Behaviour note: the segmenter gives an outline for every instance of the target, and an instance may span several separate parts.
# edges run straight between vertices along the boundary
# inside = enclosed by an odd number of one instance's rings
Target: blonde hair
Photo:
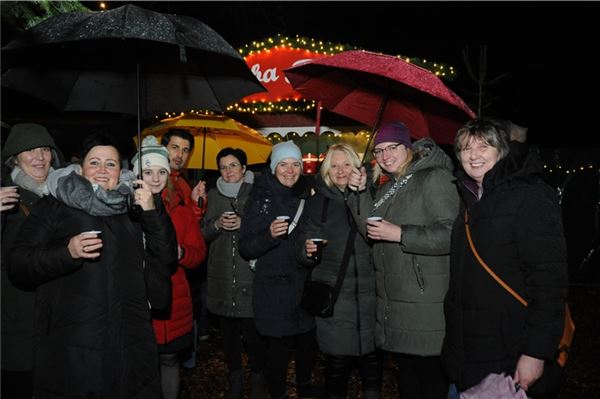
[[[406,157],[406,161],[402,164],[399,167],[393,174],[397,178],[404,176],[408,168],[411,164],[414,158],[414,151],[410,148],[406,148],[407,155]],[[373,182],[377,185],[379,178],[383,175],[383,171],[378,162],[376,162],[373,168]]]
[[[166,193],[164,198],[164,202],[170,204],[174,197],[175,191],[176,193],[174,183],[171,176],[169,175],[164,189],[162,190],[166,191]]]
[[[330,146],[320,169],[320,173],[323,180],[327,187],[333,187],[334,185],[329,176],[329,172],[331,168],[331,160],[333,156],[333,151],[338,151],[344,153],[352,166],[358,168],[360,167],[360,159],[358,155],[355,151],[352,146],[344,143],[341,143]]]

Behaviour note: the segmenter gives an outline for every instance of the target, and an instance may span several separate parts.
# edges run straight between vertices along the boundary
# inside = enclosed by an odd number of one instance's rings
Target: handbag
[[[491,373],[478,384],[460,393],[460,399],[527,399],[526,393],[520,389],[516,389],[515,384],[511,376],[508,376],[503,373],[499,374],[495,373]]]
[[[565,304],[565,316],[563,332],[558,347],[557,361],[560,366],[564,368],[566,365],[568,358],[569,350],[574,337],[575,325],[571,317],[571,313],[568,304]],[[468,221],[468,214],[465,210],[465,226],[467,238],[471,249],[475,257],[481,266],[507,291],[524,306],[527,307],[528,305],[527,301],[516,292],[498,276],[491,269],[480,256],[475,247],[472,239]]]
[[[311,280],[311,274],[305,282],[301,300],[301,306],[309,313],[317,317],[328,318],[333,316],[334,306],[339,294],[341,287],[348,265],[351,251],[353,246],[352,244],[356,235],[356,228],[353,223],[347,241],[344,254],[339,272],[336,280],[335,287],[332,287],[327,283]]]

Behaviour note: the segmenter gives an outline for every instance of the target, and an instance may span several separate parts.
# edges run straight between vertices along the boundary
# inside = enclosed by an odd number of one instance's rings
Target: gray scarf
[[[49,194],[47,184],[47,180],[42,183],[39,183],[32,178],[26,173],[18,166],[15,166],[11,172],[11,179],[16,185],[34,193],[40,197]],[[51,166],[48,173],[52,173],[54,170]]]
[[[73,208],[81,210],[92,216],[108,216],[124,214],[128,212],[128,202],[132,190],[131,186],[134,179],[134,173],[128,170],[122,170],[119,183],[115,189],[111,190],[106,190],[97,184],[93,184],[87,179],[81,175],[81,167],[78,165],[71,165],[65,168],[60,169],[50,174],[47,181],[50,194],[66,205]]]
[[[223,195],[228,198],[237,198],[238,193],[243,182],[252,184],[254,180],[254,175],[252,171],[246,171],[243,180],[239,182],[235,183],[229,183],[225,182],[223,178],[219,177],[216,183],[216,187],[219,192]]]

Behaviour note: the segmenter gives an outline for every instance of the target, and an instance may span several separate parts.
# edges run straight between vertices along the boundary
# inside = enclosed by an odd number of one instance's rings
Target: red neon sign
[[[240,101],[245,102],[274,102],[294,100],[298,100],[304,97],[299,92],[295,91],[285,77],[283,70],[307,61],[313,59],[324,57],[326,55],[313,52],[303,49],[293,49],[285,46],[281,46],[262,51],[258,53],[250,55],[245,58],[247,64],[257,78],[268,91],[245,97]]]

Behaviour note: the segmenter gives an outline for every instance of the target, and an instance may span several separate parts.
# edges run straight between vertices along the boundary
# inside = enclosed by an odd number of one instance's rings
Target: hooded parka
[[[452,237],[451,279],[445,305],[447,328],[442,357],[446,369],[451,381],[457,384],[460,390],[468,389],[492,372],[513,375],[520,353],[540,359],[554,359],[563,327],[567,279],[566,245],[561,218],[561,212],[555,191],[540,179],[542,169],[534,156],[524,156],[523,145],[511,142],[511,149],[507,157],[497,162],[483,179],[483,191],[480,201],[476,196],[476,186],[461,168],[457,174],[462,200],[462,211],[456,219]],[[529,303],[527,309],[495,281],[476,260],[466,239],[464,210],[468,210],[468,220],[473,241],[478,253],[493,271]],[[529,394],[536,385],[530,387]]]
[[[360,356],[375,351],[375,313],[376,307],[375,284],[375,272],[371,259],[371,248],[363,236],[357,233],[354,240],[350,245],[351,255],[338,298],[335,304],[333,316],[329,318],[316,317],[317,335],[319,347],[325,354],[337,356]],[[297,242],[297,256],[300,262],[311,270],[311,280],[324,282],[333,287],[338,276],[353,221],[346,205],[348,191],[342,192],[336,187],[327,187],[319,175],[315,184],[316,192],[307,202],[306,216],[301,225],[301,233]],[[315,266],[313,259],[305,255],[305,240],[311,238],[324,238],[328,242],[323,248],[322,261]]]
[[[400,181],[407,179],[396,192],[375,209],[373,205],[382,199],[394,182],[393,177],[376,191],[375,199],[370,202],[368,192],[361,193],[361,211],[359,229],[365,234],[367,216],[378,216],[402,227],[401,242],[373,242],[373,256],[376,273],[377,291],[377,314],[376,343],[379,348],[392,352],[425,356],[436,356],[440,354],[445,331],[443,303],[449,281],[449,260],[451,228],[458,211],[458,196],[452,173],[453,164],[448,156],[431,139],[421,139],[413,144],[413,152],[421,154],[416,156]],[[354,213],[356,209],[355,197],[350,196],[351,209]]]
[[[40,186],[37,192],[24,188],[25,184],[16,183],[24,176],[30,177],[22,170],[17,171],[16,164],[12,164],[2,173],[2,186],[9,186],[17,185],[20,197],[18,205],[12,209],[0,213],[1,221],[1,295],[1,356],[2,370],[21,371],[31,371],[33,367],[33,357],[35,286],[28,284],[20,284],[10,279],[8,275],[9,263],[7,255],[11,250],[21,225],[26,219],[35,203],[40,199],[45,187],[45,183]],[[21,123],[13,126],[2,149],[2,162],[17,162],[16,157],[22,152],[40,147],[50,147],[52,154],[51,170],[60,166],[60,159],[57,147],[52,137],[44,126],[32,123]]]

